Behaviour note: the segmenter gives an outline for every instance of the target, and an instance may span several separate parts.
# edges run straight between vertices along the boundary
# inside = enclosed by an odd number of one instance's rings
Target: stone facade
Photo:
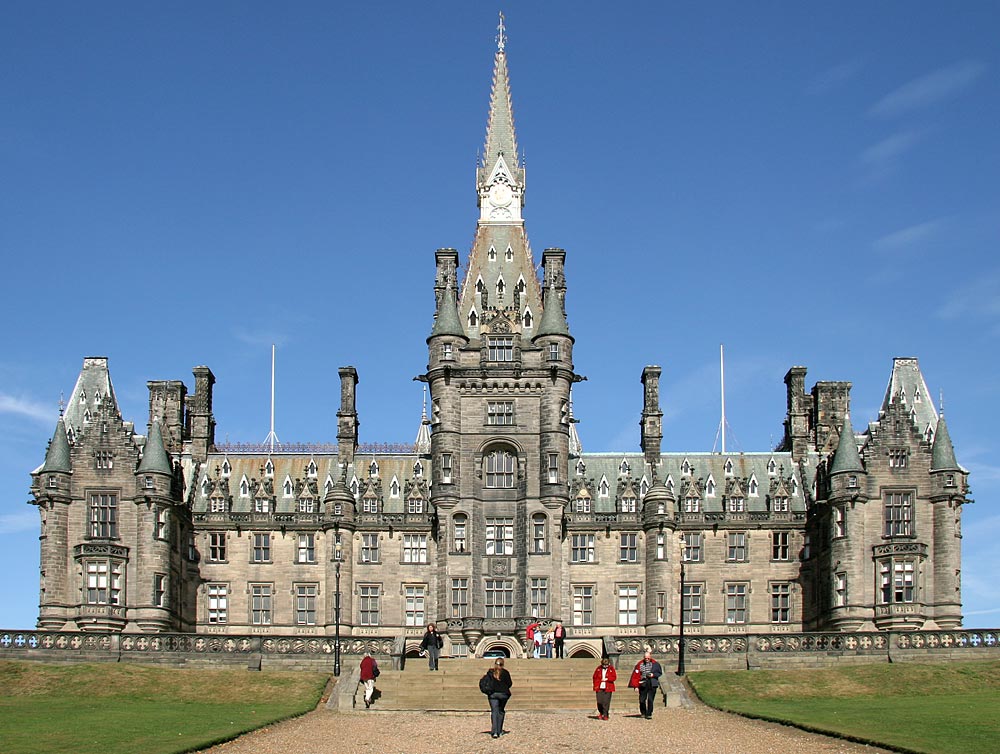
[[[342,368],[336,444],[306,448],[217,445],[212,405],[215,378],[209,367],[195,367],[193,393],[180,381],[149,381],[149,430],[144,437],[121,418],[105,358],[88,358],[41,467],[33,475],[34,502],[41,513],[41,591],[38,627],[59,631],[194,632],[205,635],[330,637],[337,628],[353,642],[419,637],[427,621],[445,623],[449,653],[479,653],[498,643],[515,652],[531,617],[563,621],[576,641],[677,636],[683,623],[687,636],[773,634],[809,631],[949,630],[961,626],[960,513],[969,487],[915,359],[896,359],[879,419],[856,435],[849,419],[850,382],[820,382],[806,393],[804,367],[790,368],[784,440],[774,451],[731,454],[664,452],[658,366],[645,367],[638,454],[583,453],[574,426],[571,389],[577,381],[567,312],[566,252],[546,248],[539,280],[522,217],[526,177],[515,137],[505,51],[496,54],[485,154],[477,170],[478,226],[461,283],[458,252],[440,248],[435,255],[435,321],[428,339],[428,403],[413,447],[358,446],[357,370]]]

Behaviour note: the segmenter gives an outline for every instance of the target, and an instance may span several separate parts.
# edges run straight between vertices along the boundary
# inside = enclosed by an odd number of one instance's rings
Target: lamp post
[[[334,607],[335,613],[335,637],[334,660],[334,676],[339,677],[341,673],[340,642],[341,606],[341,589],[340,585],[341,577],[341,571],[342,549],[341,544],[338,540],[335,550],[335,603]]]
[[[685,581],[686,573],[685,569],[684,536],[681,534],[680,563],[680,616],[678,653],[678,662],[676,674],[683,677],[685,673],[685,641],[684,632],[685,618],[684,613]]]

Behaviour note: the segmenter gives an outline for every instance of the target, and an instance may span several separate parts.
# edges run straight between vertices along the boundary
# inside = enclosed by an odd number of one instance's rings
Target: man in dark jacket
[[[426,651],[429,661],[429,670],[434,671],[438,670],[438,662],[440,651],[443,647],[443,640],[440,634],[436,631],[436,627],[434,623],[430,623],[419,646],[422,653]]]
[[[637,663],[630,679],[629,686],[638,689],[640,714],[646,719],[651,719],[656,692],[659,686],[659,679],[662,674],[662,669],[660,665],[652,656],[652,652],[647,650],[642,660]]]

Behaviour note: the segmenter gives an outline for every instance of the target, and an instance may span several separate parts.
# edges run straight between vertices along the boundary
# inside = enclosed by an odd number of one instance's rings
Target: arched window
[[[547,545],[546,518],[543,513],[535,513],[532,517],[532,553],[537,554],[541,554],[547,552]]]
[[[452,517],[453,533],[453,548],[455,552],[465,552],[467,549],[468,525],[468,517],[463,513],[457,513]]]
[[[498,449],[492,451],[485,457],[486,483],[486,488],[503,489],[509,489],[514,487],[516,458],[509,450]]]

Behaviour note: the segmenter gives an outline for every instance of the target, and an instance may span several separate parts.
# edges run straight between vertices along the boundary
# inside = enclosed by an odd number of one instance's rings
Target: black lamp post
[[[680,586],[680,618],[678,652],[678,664],[676,674],[683,677],[685,673],[685,642],[684,632],[685,618],[684,613],[685,579],[686,575],[684,559],[685,555],[684,550],[684,538],[682,534],[681,539]]]
[[[340,586],[342,550],[340,542],[338,540],[335,550],[335,603],[334,607],[335,611],[335,637],[334,660],[334,676],[339,677],[341,673],[340,642],[341,606],[341,590]]]

